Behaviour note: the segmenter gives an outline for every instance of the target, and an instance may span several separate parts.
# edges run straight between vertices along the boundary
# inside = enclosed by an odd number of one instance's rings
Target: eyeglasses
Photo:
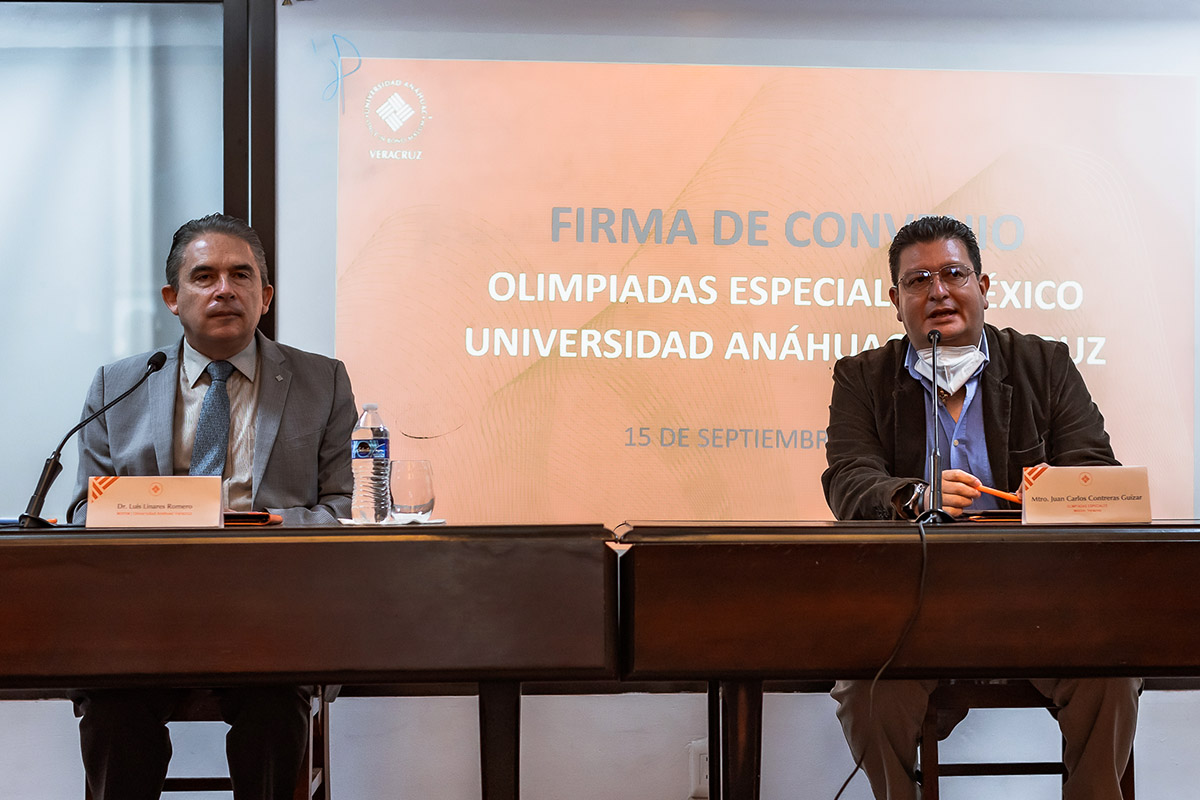
[[[939,277],[943,285],[948,288],[956,288],[964,286],[974,273],[973,269],[967,266],[959,264],[952,264],[942,268],[935,273],[928,270],[917,270],[907,273],[899,279],[898,285],[907,291],[916,292],[927,291],[931,284],[935,275]]]

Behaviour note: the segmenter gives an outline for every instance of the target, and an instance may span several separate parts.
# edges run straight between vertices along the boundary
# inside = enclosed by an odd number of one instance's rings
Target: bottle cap
[[[363,406],[364,411],[370,411],[379,409],[377,403],[364,403]]]

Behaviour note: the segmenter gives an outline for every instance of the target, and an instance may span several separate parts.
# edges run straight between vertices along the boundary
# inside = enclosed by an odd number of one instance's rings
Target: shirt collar
[[[195,387],[208,366],[213,360],[195,350],[184,337],[182,348],[182,363],[188,386]],[[255,381],[257,364],[257,336],[254,336],[246,347],[240,352],[226,360],[230,363],[252,383]]]

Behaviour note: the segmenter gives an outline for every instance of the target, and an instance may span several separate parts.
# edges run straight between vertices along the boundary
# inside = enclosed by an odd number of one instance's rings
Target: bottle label
[[[375,439],[360,439],[351,441],[352,459],[389,459],[389,440],[385,438],[377,438]]]

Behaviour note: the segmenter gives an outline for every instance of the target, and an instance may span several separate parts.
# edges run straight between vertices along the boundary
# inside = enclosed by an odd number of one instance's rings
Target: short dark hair
[[[927,216],[918,218],[904,225],[895,235],[889,249],[889,260],[890,274],[893,286],[898,285],[900,253],[912,244],[954,239],[960,240],[966,248],[976,275],[982,274],[981,257],[977,239],[970,227],[952,217],[946,216]]]
[[[177,292],[179,288],[179,273],[183,262],[184,252],[193,241],[206,233],[221,233],[241,239],[249,245],[254,256],[264,288],[269,285],[265,251],[257,233],[243,219],[220,213],[216,213],[186,222],[175,232],[166,263],[166,281]]]

